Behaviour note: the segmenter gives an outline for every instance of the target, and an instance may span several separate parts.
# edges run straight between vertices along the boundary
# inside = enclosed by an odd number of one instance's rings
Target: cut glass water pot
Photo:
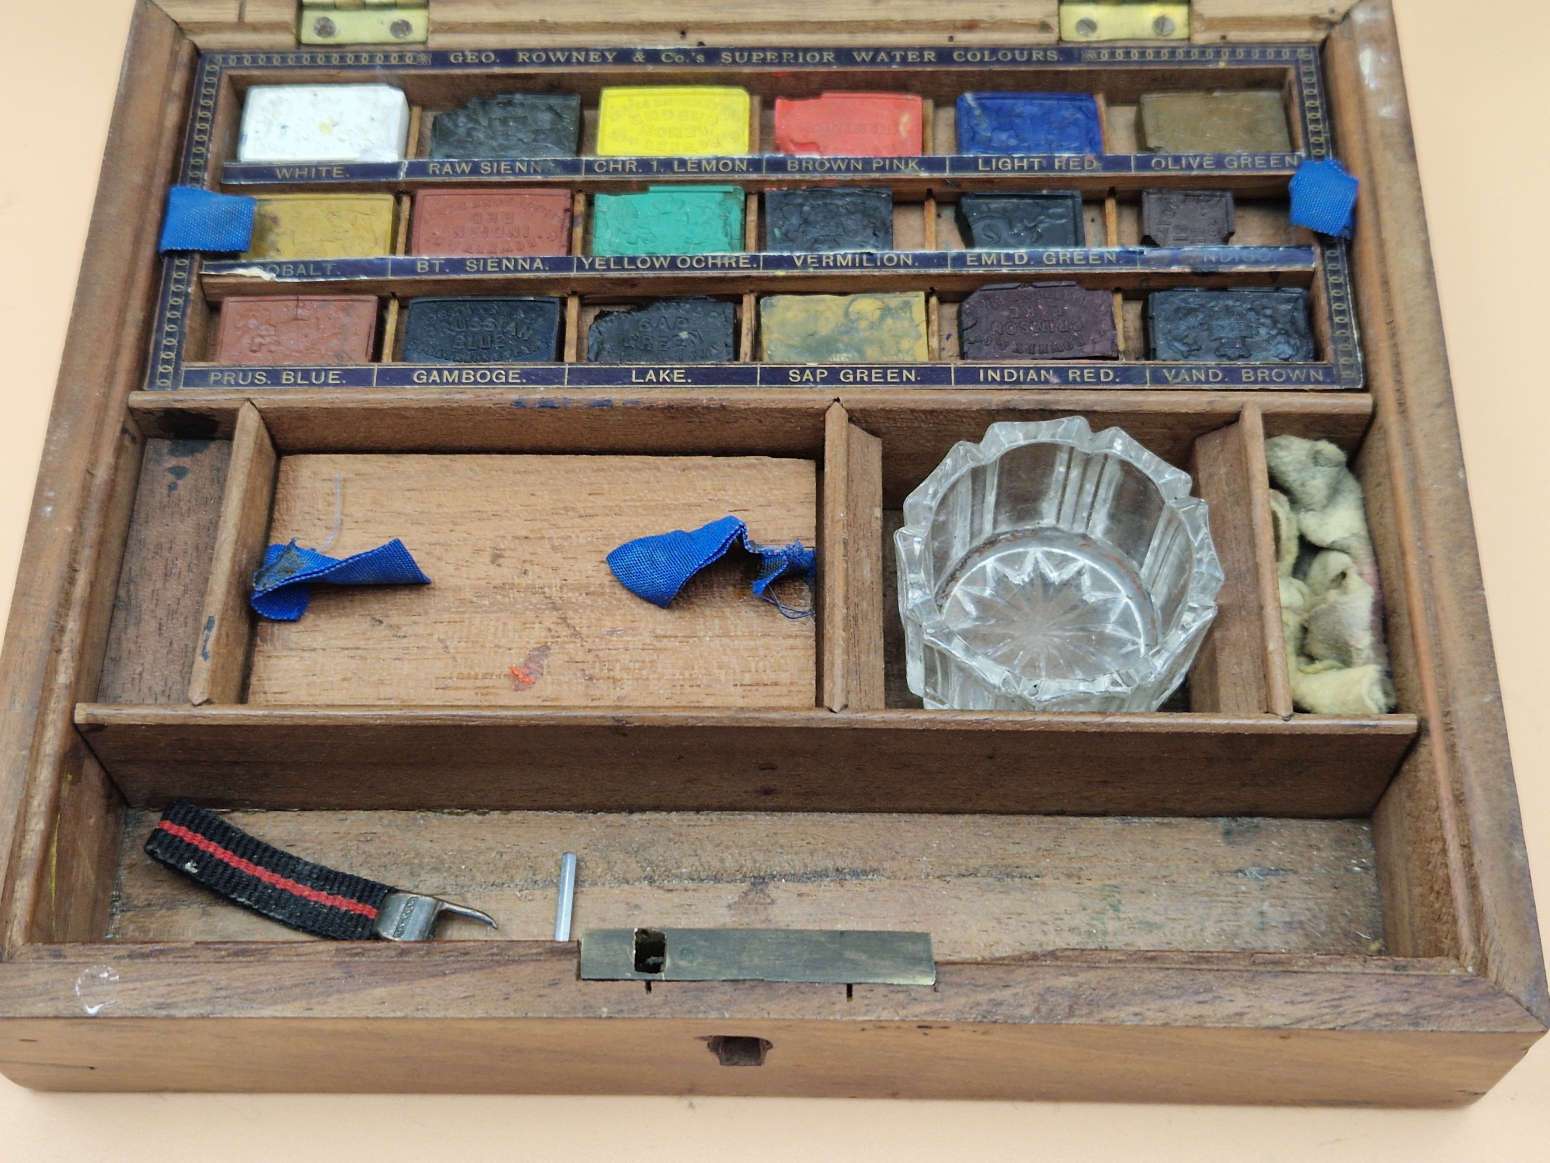
[[[1052,421],[992,424],[979,444],[960,442],[904,503],[904,526],[894,535],[899,562],[899,603],[905,629],[908,684],[928,708],[1057,711],[1152,711],[1181,684],[1216,613],[1214,599],[1223,579],[1202,499],[1190,497],[1191,477],[1154,456],[1118,427],[1094,434],[1081,416]]]

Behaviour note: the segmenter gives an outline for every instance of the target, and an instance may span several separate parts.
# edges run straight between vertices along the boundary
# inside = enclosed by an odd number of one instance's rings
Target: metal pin
[[[476,920],[497,929],[495,920],[482,911],[427,895],[397,892],[387,895],[380,907],[374,926],[375,935],[387,940],[398,942],[414,942],[434,940],[438,918],[447,913]]]
[[[577,871],[577,854],[567,852],[562,855],[559,883],[559,888],[554,937],[555,942],[565,942],[570,940]]]

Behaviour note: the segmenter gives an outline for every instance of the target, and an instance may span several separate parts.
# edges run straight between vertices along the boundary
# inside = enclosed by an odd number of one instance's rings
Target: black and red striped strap
[[[377,935],[375,927],[384,900],[397,890],[384,884],[308,862],[263,842],[184,800],[171,803],[146,842],[145,852],[156,861],[231,900],[293,928],[322,937],[347,940],[368,940]]]

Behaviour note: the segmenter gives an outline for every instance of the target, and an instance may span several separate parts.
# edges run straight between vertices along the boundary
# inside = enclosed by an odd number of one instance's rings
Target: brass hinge
[[[298,40],[303,44],[316,45],[425,43],[428,33],[428,0],[303,0],[298,21]]]
[[[1152,2],[1148,0],[1081,0],[1077,2],[1061,1],[1059,9],[1060,37],[1063,42],[1083,42],[1125,40],[1188,40],[1190,35],[1190,7],[1188,2]]]

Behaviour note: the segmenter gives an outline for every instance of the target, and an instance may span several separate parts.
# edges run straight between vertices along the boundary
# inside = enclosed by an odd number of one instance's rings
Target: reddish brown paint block
[[[807,99],[775,99],[775,147],[778,153],[829,156],[919,156],[922,152],[922,99],[914,94],[838,92]]]
[[[568,190],[422,190],[415,195],[410,247],[412,254],[438,256],[557,256],[569,254],[572,196]]]
[[[274,297],[230,297],[222,304],[214,359],[216,363],[252,365],[352,364],[370,362],[376,326],[378,302],[375,296],[320,296]]]

